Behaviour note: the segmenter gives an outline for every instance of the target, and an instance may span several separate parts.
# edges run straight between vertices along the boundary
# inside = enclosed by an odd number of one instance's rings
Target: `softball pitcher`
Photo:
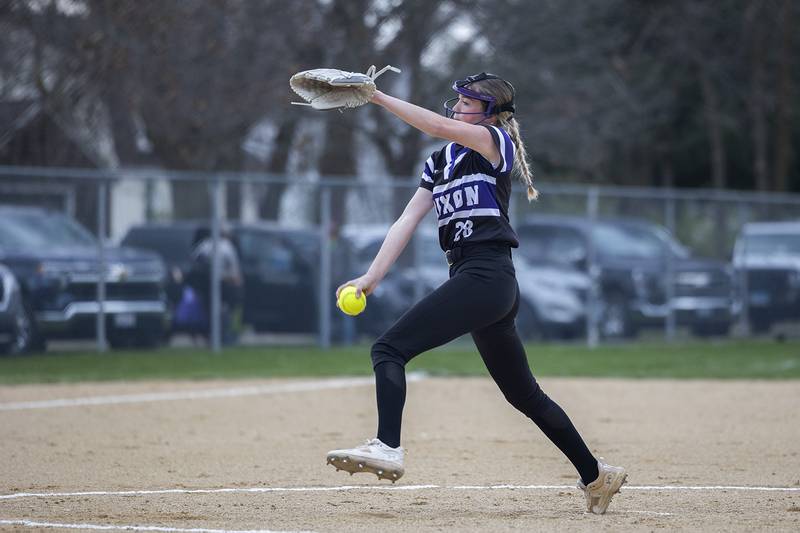
[[[371,353],[376,379],[378,426],[376,437],[357,447],[328,452],[327,463],[351,473],[367,471],[394,482],[404,474],[404,449],[400,446],[402,413],[406,394],[405,365],[414,357],[469,332],[488,370],[509,403],[530,418],[573,464],[579,474],[578,487],[584,491],[590,513],[602,514],[627,478],[626,469],[608,465],[594,457],[565,412],[542,391],[530,370],[524,348],[514,325],[520,298],[511,251],[520,245],[508,217],[512,172],[525,184],[529,201],[537,197],[515,115],[514,88],[510,83],[492,74],[481,73],[452,84],[457,96],[444,103],[446,117],[377,91],[370,100],[431,137],[447,140],[447,145],[426,159],[418,189],[388,232],[381,247],[366,273],[339,286],[336,297],[345,286],[354,285],[358,293],[371,294],[410,240],[417,225],[432,208],[437,213],[440,244],[449,267],[449,280],[416,304],[373,344]]]

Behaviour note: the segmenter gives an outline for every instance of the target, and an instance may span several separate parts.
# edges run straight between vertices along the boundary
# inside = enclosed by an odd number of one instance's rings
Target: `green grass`
[[[151,351],[73,352],[57,352],[21,357],[0,357],[0,384],[127,380],[206,379],[233,379],[279,377],[300,377],[371,374],[369,345],[325,350],[311,347],[272,347],[227,349],[218,355],[206,350],[174,348]],[[531,345],[527,347],[531,366],[536,376],[564,376],[697,379],[800,379],[800,341],[748,340],[665,344],[647,343],[602,347],[592,350],[580,345]],[[449,376],[482,376],[487,374],[479,355],[469,343],[456,343],[422,355],[410,363],[408,369]]]

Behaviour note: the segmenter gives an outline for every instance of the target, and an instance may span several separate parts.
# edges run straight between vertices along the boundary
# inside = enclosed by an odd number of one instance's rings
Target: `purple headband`
[[[458,80],[453,83],[452,88],[454,91],[466,97],[482,101],[487,102],[486,110],[481,112],[459,113],[460,114],[481,114],[486,117],[503,112],[515,112],[513,99],[514,91],[514,87],[507,81],[495,75],[483,72],[476,75],[470,76],[463,80]],[[512,99],[511,101],[496,107],[496,99],[494,96],[481,93],[469,89],[468,85],[486,79],[499,79],[508,85],[512,92]],[[455,114],[455,110],[447,104],[458,100],[458,97],[447,100],[444,104],[446,115],[451,118]]]

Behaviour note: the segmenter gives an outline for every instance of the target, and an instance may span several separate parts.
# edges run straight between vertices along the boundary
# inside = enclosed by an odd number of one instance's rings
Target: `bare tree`
[[[70,16],[58,11],[52,2],[39,11],[22,2],[15,11],[16,22],[30,31],[36,44],[34,59],[40,66],[40,90],[45,100],[68,107],[73,94],[95,99],[108,109],[116,148],[123,165],[139,163],[141,155],[135,145],[136,136],[144,134],[149,139],[157,163],[169,169],[194,170],[238,170],[242,164],[241,143],[254,124],[284,105],[288,73],[299,64],[297,49],[302,51],[309,34],[290,31],[302,23],[313,32],[315,0],[246,2],[223,0],[208,2],[163,2],[152,0],[86,0],[80,16]],[[189,183],[175,183],[176,212],[178,216],[202,216],[208,213],[208,196],[203,188]]]
[[[371,63],[380,67],[386,64],[392,64],[403,69],[399,78],[383,77],[378,84],[384,87],[400,87],[402,97],[421,105],[430,104],[432,92],[440,92],[446,86],[441,83],[441,79],[450,79],[450,74],[426,69],[421,62],[434,36],[441,33],[459,2],[434,3],[421,0],[388,3],[365,0],[349,1],[339,0],[331,2],[325,17],[329,24],[327,45],[326,64],[352,70],[364,71]],[[369,108],[351,112],[328,114],[326,142],[320,165],[320,173],[324,176],[355,177],[360,149],[356,141],[356,132],[363,129],[381,153],[390,175],[405,180],[418,173],[421,160],[422,136],[418,130],[408,127],[381,110]],[[337,224],[344,221],[344,190],[335,190],[332,217]],[[407,202],[406,195],[397,195],[396,210]]]
[[[393,37],[384,43],[380,53],[386,61],[402,66],[402,80],[396,84],[402,92],[398,95],[413,103],[440,112],[443,100],[450,96],[450,86],[455,78],[465,76],[465,72],[460,72],[469,56],[468,51],[474,44],[469,42],[442,43],[452,37],[453,27],[471,21],[459,14],[472,3],[458,0],[445,2],[430,2],[423,0],[408,0],[395,4],[383,14],[384,25],[394,27]],[[433,141],[424,137],[419,130],[408,126],[382,110],[372,109],[371,118],[373,122],[367,131],[380,152],[389,173],[396,180],[406,180],[421,173],[421,165],[428,154],[423,154],[424,143]],[[440,45],[434,65],[425,65],[425,59],[434,45]],[[408,199],[406,194],[396,195],[394,209],[398,215]]]
[[[793,32],[798,22],[798,14],[797,3],[790,0],[783,0],[779,6],[776,37],[778,41],[776,47],[778,55],[776,99],[775,104],[775,151],[773,168],[774,172],[773,184],[778,191],[788,191],[789,183],[789,174],[793,158],[792,131],[792,119],[795,115],[796,108],[793,104],[796,100],[796,83],[791,72],[797,68],[797,54],[792,47],[797,47],[798,41]]]
[[[425,107],[438,109],[454,77],[490,69],[516,84],[518,116],[538,174],[579,181],[800,190],[797,149],[800,40],[793,37],[799,10],[792,0],[542,0],[538,1],[448,0],[436,3],[419,0],[212,0],[201,2],[164,2],[153,0],[75,0],[67,12],[54,1],[7,0],[0,5],[0,98],[15,99],[23,86],[46,111],[84,136],[92,159],[99,166],[157,164],[171,169],[236,170],[243,167],[242,142],[256,124],[268,120],[276,132],[271,159],[258,162],[258,169],[284,173],[299,128],[310,111],[289,107],[288,76],[299,70],[327,65],[362,71],[370,64],[395,64],[403,69],[402,76],[381,79],[380,86]],[[324,114],[327,134],[319,169],[321,175],[354,176],[360,152],[356,132],[364,131],[381,154],[389,173],[401,180],[417,174],[427,139],[379,109],[370,106],[353,112]],[[203,216],[207,211],[207,191],[186,185],[177,186],[178,216]],[[263,216],[275,216],[283,188],[270,186],[260,206]],[[114,150],[102,152],[90,137],[111,130]],[[150,141],[150,153],[140,150],[143,135]],[[234,188],[230,207],[238,205]]]

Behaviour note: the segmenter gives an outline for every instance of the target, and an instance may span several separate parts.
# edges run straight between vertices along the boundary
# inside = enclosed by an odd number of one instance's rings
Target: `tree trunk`
[[[726,156],[723,138],[718,93],[707,73],[701,65],[699,71],[703,97],[704,112],[707,126],[711,152],[712,188],[724,189],[726,185]]]
[[[297,124],[296,120],[291,119],[281,123],[275,141],[275,143],[267,169],[268,173],[279,174],[285,173],[292,143],[297,128]],[[261,200],[259,208],[260,218],[268,220],[277,220],[282,197],[286,188],[286,184],[268,184],[266,193]]]
[[[675,176],[674,169],[671,158],[666,154],[660,158],[660,176],[661,186],[665,188],[674,188],[675,184]]]
[[[172,213],[175,220],[186,219],[205,219],[211,216],[210,186],[205,181],[197,180],[171,180],[173,205]],[[154,139],[154,144],[155,153],[166,169],[173,170],[206,169],[210,167],[202,163],[201,151],[196,147],[179,146],[169,141]]]
[[[402,138],[402,143],[399,157],[395,158],[389,165],[390,172],[393,178],[398,181],[413,184],[412,178],[421,175],[424,159],[420,158],[419,154],[421,146],[421,135],[415,128],[407,132]],[[400,215],[413,194],[414,190],[410,187],[406,188],[395,189],[393,205],[394,213],[395,218]]]
[[[774,188],[779,191],[788,191],[788,176],[792,158],[792,139],[790,122],[793,110],[792,101],[793,86],[792,81],[792,34],[795,18],[795,11],[792,0],[784,0],[781,6],[779,27],[780,40],[778,52],[779,56],[778,81],[776,104],[775,144],[774,175]]]
[[[172,181],[173,207],[173,218],[177,220],[190,219],[206,219],[210,217],[211,213],[211,203],[210,198],[211,192],[209,184],[199,181]]]
[[[717,91],[707,73],[701,66],[700,71],[704,108],[711,148],[712,187],[716,189],[724,189],[726,185],[726,155],[723,137],[719,98]],[[714,253],[718,257],[724,257],[726,244],[724,239],[725,231],[725,224],[724,209],[718,204],[713,204],[713,216],[716,220],[715,227],[716,236]]]
[[[237,220],[241,219],[242,190],[242,183],[239,181],[226,181],[224,184],[224,194],[223,198],[224,206],[224,218],[228,220]],[[242,157],[241,142],[230,145],[222,151],[220,158],[217,162],[216,168],[221,171],[226,172],[237,172],[242,170]]]
[[[329,117],[325,146],[320,164],[320,173],[324,182],[324,178],[331,178],[354,179],[357,173],[355,153],[355,112],[347,112]],[[337,186],[332,188],[331,205],[331,214],[334,228],[346,223],[345,203],[347,194],[347,188]]]
[[[765,79],[764,64],[766,60],[764,42],[764,32],[762,28],[764,16],[759,10],[760,2],[754,2],[747,11],[746,17],[749,21],[749,25],[751,29],[750,72],[750,88],[748,102],[748,108],[752,125],[750,129],[753,154],[753,172],[756,189],[762,191],[770,189],[767,165],[767,131]]]

